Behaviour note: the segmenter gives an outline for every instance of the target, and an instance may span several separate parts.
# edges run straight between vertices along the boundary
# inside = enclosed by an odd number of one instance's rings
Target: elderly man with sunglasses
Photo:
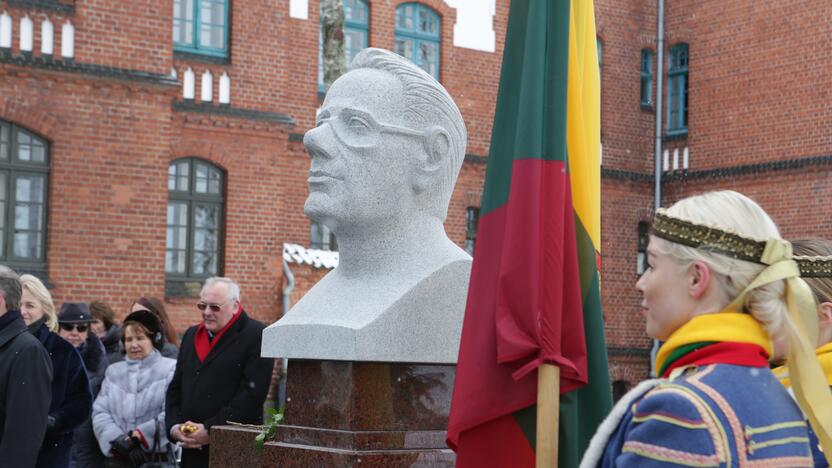
[[[172,440],[181,442],[183,448],[182,467],[207,467],[209,460],[209,433],[212,426],[225,424],[230,421],[253,424],[262,424],[263,406],[271,379],[273,360],[260,357],[261,337],[264,325],[248,316],[241,306],[239,286],[228,278],[213,277],[206,280],[196,306],[202,317],[201,323],[188,329],[183,337],[174,376],[166,392],[166,426]]]

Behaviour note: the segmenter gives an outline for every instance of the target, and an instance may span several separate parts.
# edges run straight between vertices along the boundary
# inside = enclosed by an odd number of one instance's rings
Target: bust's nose
[[[331,159],[334,152],[332,150],[335,138],[333,132],[328,123],[325,123],[309,130],[305,133],[303,141],[304,145],[309,153],[311,158],[322,157]]]

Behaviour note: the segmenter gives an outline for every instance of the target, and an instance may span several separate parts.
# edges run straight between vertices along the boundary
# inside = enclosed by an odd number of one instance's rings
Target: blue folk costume
[[[790,245],[783,241],[758,242],[668,216],[660,209],[653,226],[655,236],[695,248],[704,247],[743,260],[769,265],[724,312],[696,316],[674,331],[659,351],[656,364],[662,378],[644,382],[622,397],[597,432],[585,454],[580,467],[649,467],[672,466],[713,467],[749,466],[814,467],[810,443],[810,428],[800,408],[808,408],[809,420],[821,436],[821,443],[829,443],[829,432],[819,420],[832,409],[832,395],[824,391],[820,367],[806,352],[811,349],[804,339],[790,341],[790,362],[800,369],[802,404],[798,406],[768,367],[768,359],[773,353],[770,338],[760,323],[748,313],[740,313],[745,296],[750,290],[773,281],[786,280],[790,305],[799,304],[801,314],[808,304],[794,297],[808,293],[808,287],[797,278],[797,265],[791,259]],[[809,313],[798,318],[791,305],[792,320],[803,324]],[[725,243],[726,235],[734,237]]]
[[[771,350],[770,340],[760,324],[748,314],[724,312],[697,316],[674,332],[660,352],[656,367],[664,367],[664,378],[644,382],[626,395],[617,404],[593,440],[587,453],[595,453],[594,463],[584,460],[583,466],[666,466],[672,464],[684,466],[746,466],[752,464],[788,467],[812,466],[807,427],[800,410],[769,369],[766,361]],[[707,331],[706,345],[700,346],[702,334],[694,335],[697,331]]]

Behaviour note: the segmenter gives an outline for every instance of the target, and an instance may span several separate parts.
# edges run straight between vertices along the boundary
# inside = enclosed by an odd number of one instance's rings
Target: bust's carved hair
[[[444,87],[429,74],[408,60],[395,53],[383,49],[369,48],[361,51],[353,60],[349,70],[366,69],[373,69],[387,72],[394,76],[402,85],[405,112],[403,118],[421,128],[426,128],[431,125],[438,125],[448,132],[450,140],[450,157],[438,186],[438,192],[433,200],[432,211],[443,220],[447,217],[447,208],[464,158],[467,140],[467,134],[464,121],[457,106]]]

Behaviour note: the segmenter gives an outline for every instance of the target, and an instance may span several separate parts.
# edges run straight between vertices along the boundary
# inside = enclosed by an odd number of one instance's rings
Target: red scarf
[[[666,370],[662,373],[662,377],[668,377],[674,368],[690,365],[703,365],[719,363],[753,367],[763,367],[768,368],[768,356],[765,350],[759,345],[747,343],[727,342],[719,342],[699,348],[680,357],[668,365]]]
[[[209,338],[208,330],[204,327],[204,320],[199,326],[196,332],[194,343],[195,349],[201,363],[203,362],[210,352],[213,347],[218,343],[224,334],[238,319],[242,314],[242,305],[240,305],[237,311],[232,317],[230,321],[210,339]]]

